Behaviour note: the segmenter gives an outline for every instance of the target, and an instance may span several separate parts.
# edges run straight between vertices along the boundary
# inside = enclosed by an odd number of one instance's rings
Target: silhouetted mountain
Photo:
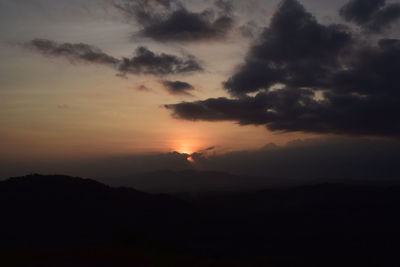
[[[319,184],[323,182],[358,185],[400,185],[400,180],[391,179],[365,179],[348,177],[340,179],[323,177],[306,179],[299,178],[237,175],[223,172],[211,171],[186,170],[182,171],[163,170],[158,171],[137,173],[129,176],[101,178],[95,178],[106,184],[117,186],[132,187],[146,192],[157,193],[175,194],[179,193],[198,194],[210,193],[215,192],[219,194],[223,193],[236,192],[256,191],[262,188],[277,188],[298,186],[308,184],[308,185]]]
[[[25,246],[49,245],[53,246],[69,244],[84,244],[89,245],[93,243],[114,241],[119,238],[119,232],[132,229],[139,235],[147,235],[146,229],[151,229],[154,233],[164,227],[168,227],[170,223],[180,222],[175,219],[188,210],[188,205],[182,201],[166,195],[153,195],[141,192],[128,188],[112,188],[93,180],[60,176],[51,176],[31,175],[26,177],[12,178],[0,183],[0,203],[2,203],[1,237],[1,245],[9,246],[14,244],[18,246],[22,241]]]
[[[133,187],[147,192],[175,194],[176,193],[187,193],[222,192],[229,192],[251,190],[255,190],[261,187],[267,187],[298,184],[300,182],[289,179],[282,179],[270,177],[245,176],[235,175],[223,172],[190,170],[180,171],[163,170],[161,171],[137,173],[128,177],[123,177],[103,178],[99,181],[116,186],[124,186]]]
[[[48,265],[42,263],[34,266],[236,266],[308,266],[399,266],[400,236],[400,216],[398,210],[400,203],[400,185],[324,184],[271,189],[244,193],[234,192],[203,194],[178,198],[165,195],[153,195],[126,188],[112,188],[92,180],[59,176],[48,176],[32,175],[27,177],[13,178],[0,183],[0,198],[2,217],[0,221],[0,244],[3,249],[0,257],[8,262],[22,262],[14,255],[24,255],[34,263],[38,258],[31,255],[42,255],[42,259],[52,259]]]

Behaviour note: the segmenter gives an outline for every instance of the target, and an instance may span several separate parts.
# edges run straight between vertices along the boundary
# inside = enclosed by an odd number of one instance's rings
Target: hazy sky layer
[[[216,153],[213,148],[203,150],[192,155],[189,162],[189,155],[177,153],[163,153],[143,155],[105,156],[97,158],[68,160],[46,159],[42,158],[26,161],[0,161],[0,178],[24,175],[28,173],[61,173],[69,175],[94,178],[118,186],[130,186],[148,191],[158,188],[174,188],[178,191],[186,191],[185,187],[205,184],[212,185],[215,178],[215,185],[221,186],[251,188],[309,182],[346,181],[352,182],[369,180],[396,181],[400,176],[399,162],[400,154],[400,144],[399,140],[339,138],[296,140],[284,146],[278,146],[274,144],[268,144],[261,148],[250,151],[246,150],[223,153]],[[188,171],[186,170],[211,171],[211,175],[174,174],[167,171]],[[240,175],[240,179],[227,180],[225,175],[219,175],[213,172]],[[195,180],[186,180],[190,178]]]
[[[288,106],[261,106],[264,113],[260,118],[259,110],[254,110],[256,95],[271,101],[287,96],[285,89],[277,90],[276,96],[269,93],[274,86],[294,88],[303,97],[310,88],[319,94],[356,86],[347,81],[359,79],[355,74],[338,74],[336,59],[325,55],[345,50],[355,59],[359,59],[349,47],[355,47],[358,39],[375,47],[379,40],[398,38],[397,1],[386,1],[386,6],[377,7],[369,21],[357,20],[361,15],[349,8],[346,14],[339,12],[348,1],[311,0],[289,1],[267,0],[235,1],[147,1],[148,9],[138,10],[141,0],[33,0],[0,0],[0,158],[3,162],[34,161],[38,159],[74,159],[175,151],[189,154],[211,147],[220,154],[236,150],[255,150],[270,142],[281,145],[296,139],[336,135],[398,137],[400,129],[395,118],[384,114],[390,110],[397,112],[395,108],[381,111],[388,121],[372,129],[363,123],[350,129],[354,122],[351,117],[343,123],[337,121],[336,115],[324,115],[330,112],[316,98],[321,107],[311,107],[300,120],[288,116]],[[322,33],[326,30],[330,36],[313,40],[294,31],[292,39],[308,39],[322,51],[319,55],[306,55],[305,49],[300,56],[276,58],[280,51],[275,51],[273,56],[254,51],[256,46],[269,51],[276,48],[271,40],[273,30],[279,35],[281,22],[270,25],[271,17],[279,18],[280,11],[283,22],[285,12],[291,12],[314,26]],[[248,74],[248,69],[256,68],[254,58],[256,54],[262,60],[284,65],[286,69],[273,70],[262,78],[261,84],[255,85],[242,78]],[[345,97],[358,96],[386,102],[387,96],[376,96],[372,88],[365,91],[349,91]],[[399,56],[398,43],[370,52],[377,61],[385,53]],[[298,80],[299,71],[315,68],[310,58],[320,58],[323,66],[314,72],[319,78],[303,73],[304,82]],[[376,102],[369,103],[347,111],[361,118]],[[334,45],[336,35],[348,34],[351,44],[347,44],[344,37]],[[187,26],[177,22],[191,19],[187,33],[177,28]],[[346,100],[328,95],[324,97],[332,102]],[[282,119],[277,119],[272,115],[285,108]],[[309,20],[305,12],[310,12],[318,21]],[[389,19],[383,11],[388,7],[392,8]],[[348,29],[334,28],[333,24],[347,25]],[[375,124],[379,120],[368,115],[371,119],[366,124]],[[318,117],[311,122],[303,119],[308,116]],[[355,64],[344,66],[357,72]],[[391,99],[398,99],[398,93],[393,93]],[[267,81],[266,77],[271,77],[277,73],[277,77]],[[296,4],[305,6],[303,12]],[[252,112],[250,120],[246,112]],[[271,28],[269,37],[266,27]],[[258,80],[252,76],[251,81]]]

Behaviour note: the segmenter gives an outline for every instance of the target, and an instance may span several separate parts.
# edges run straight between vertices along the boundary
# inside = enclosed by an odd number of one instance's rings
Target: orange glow
[[[195,152],[193,148],[194,147],[188,144],[182,144],[177,150],[177,152],[184,154],[189,154],[189,155]]]
[[[184,140],[177,140],[175,145],[174,146],[174,150],[180,153],[190,155],[199,150],[199,145],[197,141],[191,140],[186,139]]]

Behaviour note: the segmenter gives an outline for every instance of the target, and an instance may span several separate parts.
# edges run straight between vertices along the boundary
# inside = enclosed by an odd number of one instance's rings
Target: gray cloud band
[[[48,56],[64,57],[73,63],[86,63],[106,65],[114,68],[121,74],[139,74],[164,75],[186,73],[198,71],[202,71],[202,67],[195,57],[190,55],[184,57],[180,57],[173,55],[163,53],[157,54],[144,47],[138,47],[133,56],[129,58],[118,59],[105,53],[97,47],[81,43],[74,44],[68,43],[64,43],[60,44],[50,40],[42,39],[36,39],[24,45]]]

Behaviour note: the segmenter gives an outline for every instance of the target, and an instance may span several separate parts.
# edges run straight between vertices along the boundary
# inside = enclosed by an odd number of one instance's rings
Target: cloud
[[[201,65],[195,57],[191,55],[186,55],[183,57],[179,57],[174,55],[162,53],[158,54],[151,51],[147,48],[142,46],[137,48],[133,56],[129,58],[118,59],[105,53],[97,47],[86,44],[80,43],[77,44],[65,43],[60,44],[51,40],[41,39],[35,39],[24,45],[47,56],[64,57],[73,63],[88,63],[106,65],[111,67],[117,70],[121,76],[128,74],[138,74],[165,75],[186,73],[203,70],[202,69]]]
[[[314,82],[323,79],[328,73],[329,69],[338,64],[337,55],[339,51],[350,43],[351,37],[345,28],[336,25],[326,26],[319,24],[315,18],[309,13],[304,8],[301,4],[294,0],[286,0],[281,3],[279,8],[272,19],[270,26],[263,32],[260,38],[257,42],[251,49],[248,54],[245,62],[239,69],[225,84],[225,88],[233,95],[241,95],[246,93],[255,92],[262,88],[267,88],[277,83],[283,83],[298,86],[306,85],[310,82]]]
[[[400,4],[398,3],[386,4],[386,0],[351,0],[342,7],[339,12],[342,17],[346,20],[350,22],[356,23],[358,25],[371,32],[381,32],[383,31],[396,21],[400,19]]]
[[[166,105],[166,108],[171,109],[175,117],[183,119],[197,121],[195,120],[216,121],[237,121],[242,125],[250,125],[248,124],[263,125],[270,119],[267,109],[268,108],[265,104],[265,97],[261,95],[257,95],[256,97],[246,97],[238,99],[216,98],[192,102],[183,102],[178,104]]]
[[[144,85],[139,85],[141,86],[136,87],[137,90],[145,92],[150,92],[153,90]]]
[[[118,66],[118,70],[123,73],[136,74],[143,74],[164,75],[184,73],[192,72],[197,71],[203,70],[200,64],[194,56],[176,57],[178,56],[163,53],[157,54],[151,51],[145,47],[138,47],[133,57],[129,58],[123,58]]]
[[[194,87],[190,84],[186,82],[178,81],[173,81],[163,80],[161,82],[170,94],[177,95],[183,95],[192,96],[189,91],[195,90],[194,89]]]
[[[244,125],[264,125],[272,131],[295,131],[352,135],[400,136],[400,120],[396,114],[400,114],[400,39],[382,39],[377,42],[360,40],[352,35],[346,27],[341,25],[322,25],[295,0],[285,0],[280,5],[273,17],[270,25],[250,49],[244,62],[223,86],[234,98],[216,98],[193,102],[185,102],[167,106],[176,118],[191,120],[222,121],[234,121]]]
[[[254,38],[262,31],[254,21],[249,21],[238,27],[238,30],[242,37],[249,38]]]
[[[34,39],[27,45],[30,47],[35,49],[45,55],[50,56],[57,56],[64,57],[74,63],[87,63],[100,64],[114,66],[118,65],[119,60],[105,53],[97,47],[82,43],[73,44],[71,43],[67,43],[59,44],[53,41],[44,39]]]
[[[127,17],[135,20],[140,25],[141,29],[139,35],[153,39],[157,41],[185,41],[185,42],[202,40],[219,39],[224,38],[232,28],[234,24],[232,13],[233,6],[227,1],[217,0],[212,8],[207,9],[200,12],[193,12],[188,10],[180,1],[174,0],[118,0],[113,2],[113,5],[124,13]]]

